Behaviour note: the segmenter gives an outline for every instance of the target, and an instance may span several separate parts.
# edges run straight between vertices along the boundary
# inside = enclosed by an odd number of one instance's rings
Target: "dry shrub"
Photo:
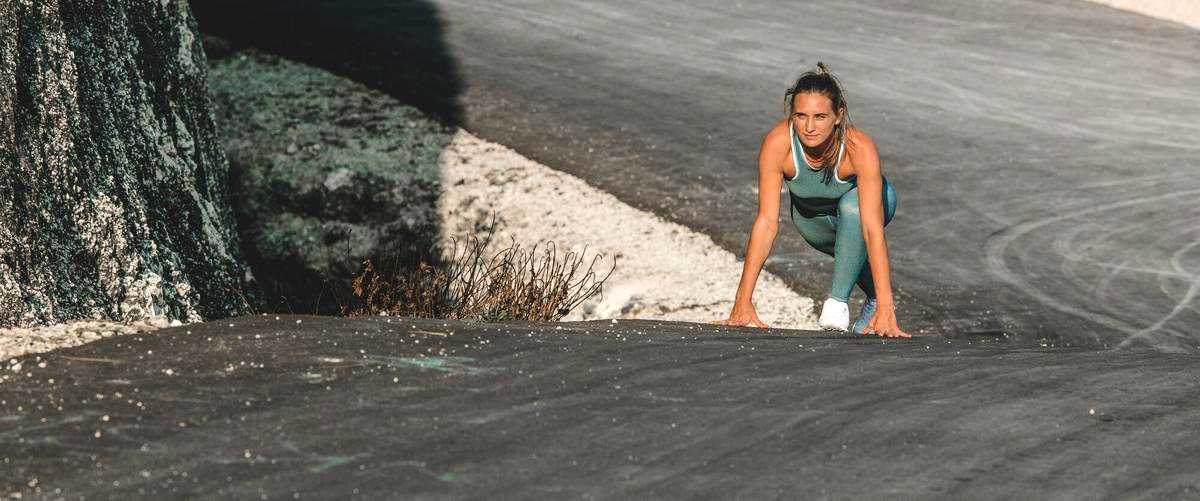
[[[596,255],[586,269],[582,268],[586,251],[579,253],[569,251],[560,259],[554,242],[550,241],[538,252],[539,243],[527,251],[513,238],[509,247],[498,252],[490,259],[483,258],[492,236],[481,242],[474,234],[460,247],[460,242],[454,238],[450,260],[441,263],[422,257],[416,265],[407,265],[395,259],[378,263],[365,259],[361,272],[352,281],[353,309],[343,304],[342,311],[346,316],[383,315],[492,321],[520,320],[535,321],[556,321],[593,295],[601,292],[603,284],[615,269],[615,262],[604,278],[597,280],[593,269],[602,255]]]

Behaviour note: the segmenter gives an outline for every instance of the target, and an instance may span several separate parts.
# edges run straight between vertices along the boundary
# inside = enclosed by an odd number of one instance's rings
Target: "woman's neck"
[[[809,147],[801,142],[802,152],[807,162],[811,165],[818,165],[824,153],[831,148],[836,136],[836,128],[835,132],[830,134],[822,143],[814,147]],[[810,158],[815,160],[809,160]]]

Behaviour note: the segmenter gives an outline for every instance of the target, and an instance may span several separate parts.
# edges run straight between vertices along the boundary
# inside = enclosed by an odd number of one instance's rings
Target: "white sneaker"
[[[831,297],[824,302],[824,304],[818,322],[819,326],[826,330],[834,330],[847,331],[849,324],[849,315],[848,304]]]

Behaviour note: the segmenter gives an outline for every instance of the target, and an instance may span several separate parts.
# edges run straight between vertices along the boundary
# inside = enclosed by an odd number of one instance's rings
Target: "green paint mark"
[[[444,482],[451,482],[456,479],[456,475],[452,472],[448,472],[436,477],[440,480]]]
[[[330,468],[344,464],[348,462],[350,459],[342,456],[327,456],[324,462],[318,465],[309,467],[308,470],[312,473],[320,473]]]
[[[493,372],[489,369],[474,367],[468,365],[476,360],[470,357],[427,357],[423,358],[407,357],[371,356],[365,360],[391,367],[413,366],[427,370],[435,370],[452,374],[480,374]]]

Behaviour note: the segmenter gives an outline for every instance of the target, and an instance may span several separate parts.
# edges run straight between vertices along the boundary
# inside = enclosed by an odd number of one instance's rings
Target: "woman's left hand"
[[[872,317],[869,324],[863,331],[863,335],[873,333],[882,337],[888,337],[911,338],[911,336],[900,329],[897,324],[893,307],[890,305],[879,305]]]

